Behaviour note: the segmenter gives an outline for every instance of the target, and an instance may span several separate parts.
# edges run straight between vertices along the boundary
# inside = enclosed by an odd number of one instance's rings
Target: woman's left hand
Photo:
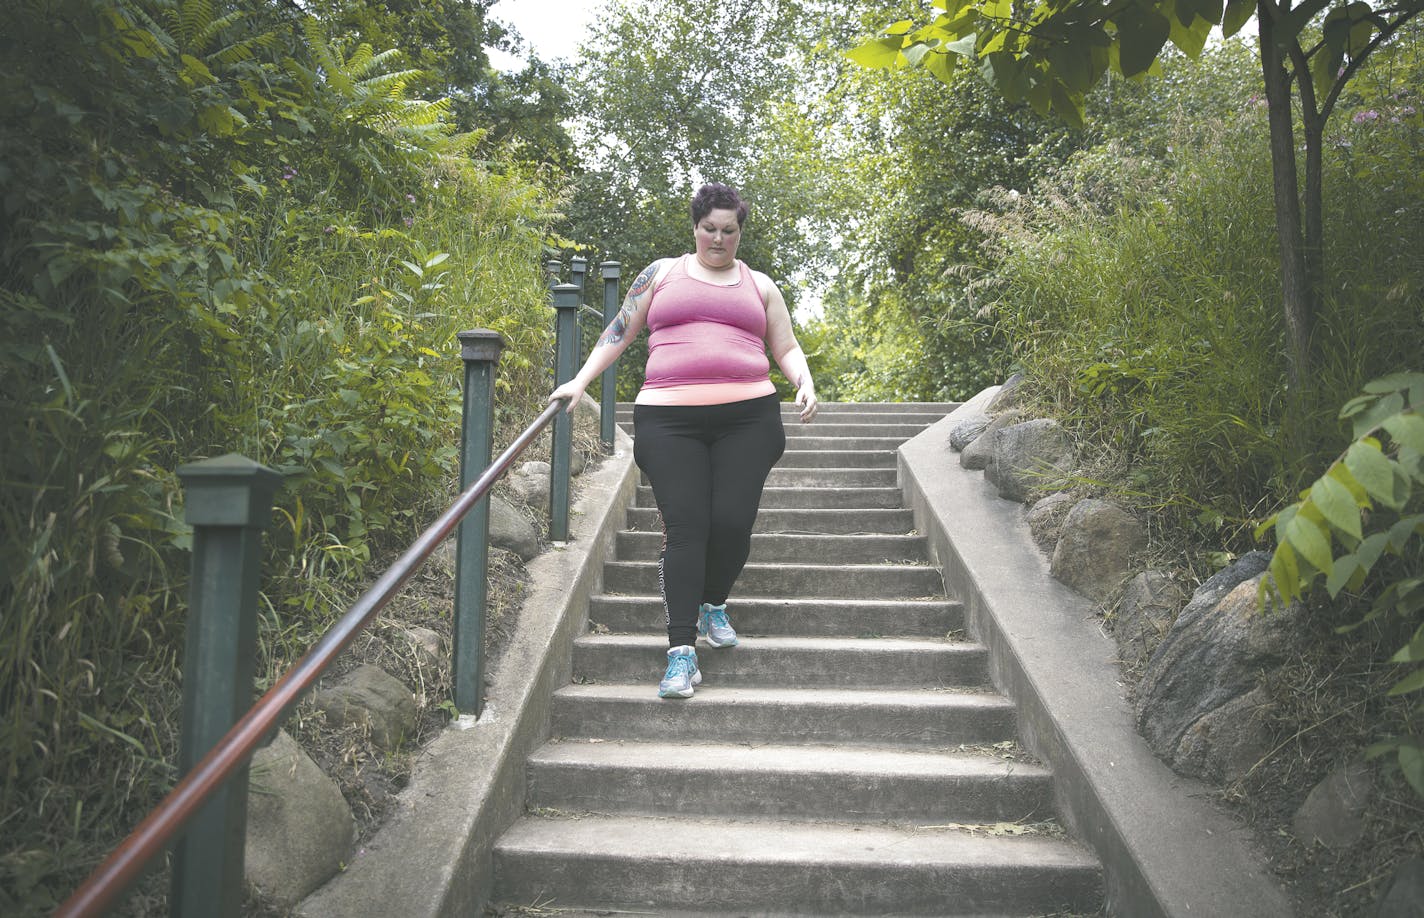
[[[808,382],[799,387],[796,395],[795,404],[801,408],[800,420],[803,424],[812,421],[816,415],[819,403],[812,383]]]

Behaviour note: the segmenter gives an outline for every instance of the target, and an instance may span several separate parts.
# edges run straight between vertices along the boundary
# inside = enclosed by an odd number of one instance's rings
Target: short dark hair
[[[744,222],[749,212],[749,208],[734,188],[725,184],[713,182],[702,185],[691,200],[692,224],[695,226],[713,210],[720,209],[734,210],[740,227]]]

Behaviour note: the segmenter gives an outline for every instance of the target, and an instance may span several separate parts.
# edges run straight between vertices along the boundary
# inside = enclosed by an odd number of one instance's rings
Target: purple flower
[[[285,167],[281,177],[285,181],[289,181],[295,178],[298,174],[297,170],[291,166]]]
[[[403,221],[406,227],[410,227],[413,226],[413,218],[409,217],[404,217]]]
[[[412,194],[406,194],[405,197],[408,202],[414,204],[416,201],[416,197]]]
[[[1366,111],[1358,112],[1353,116],[1352,120],[1355,124],[1359,124],[1379,119],[1380,115],[1376,110],[1368,110]]]

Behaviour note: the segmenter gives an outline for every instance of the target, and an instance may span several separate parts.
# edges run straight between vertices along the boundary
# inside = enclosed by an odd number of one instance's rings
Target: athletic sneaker
[[[665,698],[687,698],[693,695],[695,686],[703,680],[697,661],[695,650],[692,646],[684,645],[667,650],[667,655],[669,660],[666,672],[659,685],[659,696]]]
[[[727,617],[725,604],[718,606],[703,603],[700,607],[697,626],[699,635],[705,638],[710,646],[717,648],[734,646],[738,644],[738,637]]]

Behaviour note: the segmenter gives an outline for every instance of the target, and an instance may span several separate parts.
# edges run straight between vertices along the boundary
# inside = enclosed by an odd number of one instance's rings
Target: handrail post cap
[[[621,269],[621,263],[617,261],[604,261],[600,265],[602,276],[605,280],[610,279],[616,279],[620,277]]]
[[[578,255],[580,256],[574,256],[571,260],[571,268],[576,271],[581,271],[586,268],[588,261],[584,256]]]
[[[576,309],[579,305],[579,286],[565,283],[553,286],[554,301],[553,305],[557,309]]]
[[[487,329],[473,329],[457,332],[457,338],[461,344],[461,356],[464,361],[471,362],[481,361],[486,362],[496,362],[500,356],[505,343],[501,333]]]
[[[176,470],[185,491],[184,519],[189,525],[229,526],[265,529],[270,524],[273,498],[284,480],[281,474],[237,453],[228,454],[183,465]]]

